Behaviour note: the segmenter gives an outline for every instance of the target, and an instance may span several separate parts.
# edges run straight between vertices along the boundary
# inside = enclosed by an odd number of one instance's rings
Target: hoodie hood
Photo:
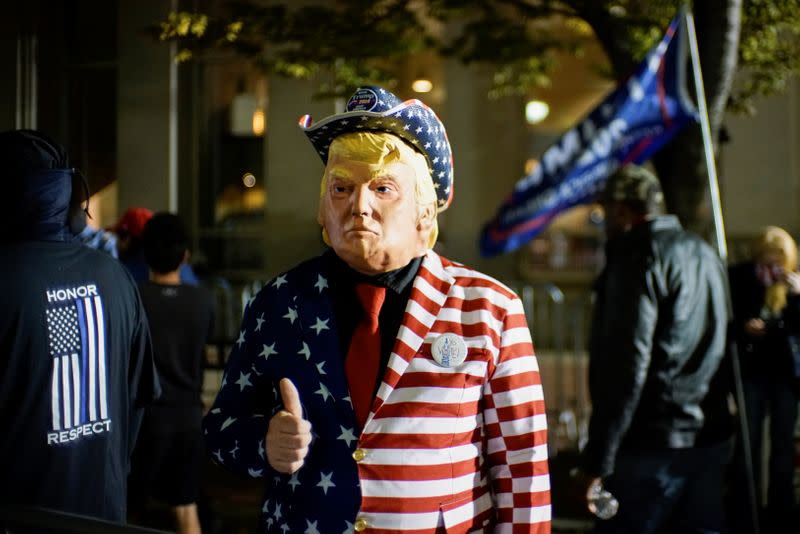
[[[60,145],[40,132],[29,130],[15,130],[0,133],[0,186],[6,195],[6,207],[0,210],[0,241],[4,242],[33,240],[42,241],[71,241],[74,236],[70,228],[70,215],[74,170],[70,168],[65,149]]]

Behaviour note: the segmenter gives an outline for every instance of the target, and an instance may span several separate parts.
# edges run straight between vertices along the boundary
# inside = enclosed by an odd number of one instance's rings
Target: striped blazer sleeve
[[[487,455],[492,487],[496,503],[497,518],[496,533],[549,533],[551,515],[547,444],[547,422],[541,381],[530,333],[520,300],[515,294],[508,304],[499,339],[499,347],[483,391],[484,420],[487,443]]]

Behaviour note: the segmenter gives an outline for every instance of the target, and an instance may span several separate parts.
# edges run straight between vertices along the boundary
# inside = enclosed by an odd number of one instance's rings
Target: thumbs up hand
[[[303,418],[302,409],[298,392],[291,380],[285,378],[280,381],[280,391],[284,409],[275,414],[270,421],[266,437],[266,453],[269,464],[278,472],[290,474],[301,468],[308,453],[308,447],[311,441],[311,424]]]

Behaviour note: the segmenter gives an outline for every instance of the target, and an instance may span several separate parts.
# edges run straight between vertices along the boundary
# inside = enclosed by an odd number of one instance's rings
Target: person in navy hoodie
[[[81,230],[70,223],[88,199],[88,187],[78,172],[70,167],[65,149],[44,134],[29,129],[0,132],[0,175],[7,204],[0,212],[0,289],[3,304],[0,309],[0,474],[0,509],[17,511],[43,508],[123,523],[126,516],[126,480],[143,408],[159,394],[145,313],[135,284],[129,273],[110,255],[84,246],[76,234]]]

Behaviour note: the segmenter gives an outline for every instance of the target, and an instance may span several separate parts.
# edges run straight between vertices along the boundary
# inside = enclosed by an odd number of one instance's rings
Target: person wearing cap
[[[675,216],[663,214],[663,195],[657,178],[645,168],[627,165],[610,176],[600,197],[605,213],[606,263],[595,285],[595,297],[590,340],[589,384],[592,410],[586,444],[581,454],[578,484],[588,496],[600,482],[618,501],[618,512],[610,519],[597,519],[596,533],[721,532],[723,525],[722,493],[725,467],[731,452],[732,421],[727,406],[728,383],[723,362],[729,313],[725,268],[717,253],[698,236],[684,230]]]
[[[78,238],[81,207],[88,199],[88,188],[80,173],[69,167],[66,150],[44,134],[29,129],[0,132],[0,158],[5,195],[12,200],[0,213],[0,292],[4,301],[0,311],[0,505],[0,531],[9,509],[23,522],[38,520],[37,510],[44,508],[123,523],[126,517],[126,478],[143,408],[160,394],[145,314],[134,280],[118,262],[107,254],[84,246]]]
[[[150,271],[144,254],[143,241],[144,227],[154,214],[150,209],[143,207],[130,207],[123,214],[117,222],[110,229],[116,236],[118,258],[121,262],[130,272],[137,284],[143,284],[149,279]],[[195,286],[199,284],[199,280],[187,260],[181,264],[179,271],[181,283]]]
[[[453,199],[452,157],[445,129],[435,113],[416,99],[403,102],[384,88],[370,86],[357,89],[343,112],[313,124],[308,116],[300,124],[325,165],[320,191],[318,218],[328,250],[271,280],[246,309],[237,341],[228,360],[220,390],[204,421],[207,449],[218,464],[241,475],[265,479],[259,532],[550,532],[550,502],[545,408],[538,367],[521,301],[510,289],[488,276],[434,253],[438,215]]]

